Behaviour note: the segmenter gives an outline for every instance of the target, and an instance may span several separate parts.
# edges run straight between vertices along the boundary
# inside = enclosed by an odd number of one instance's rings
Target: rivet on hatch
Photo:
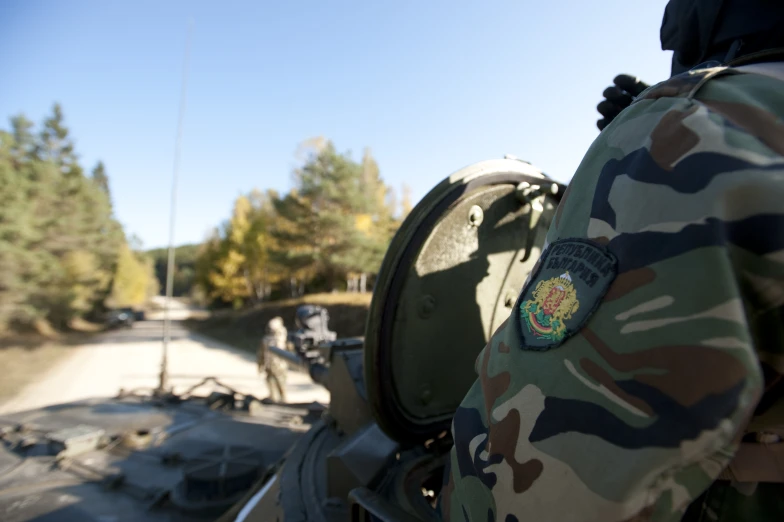
[[[425,319],[429,318],[432,314],[436,307],[436,299],[430,294],[423,296],[420,300],[418,308],[418,314],[420,318]]]
[[[484,217],[482,208],[477,205],[473,205],[469,211],[468,217],[469,225],[475,228],[479,226],[482,222]]]
[[[431,402],[432,398],[432,393],[429,389],[425,388],[422,392],[420,396],[421,403],[425,405],[429,404]]]

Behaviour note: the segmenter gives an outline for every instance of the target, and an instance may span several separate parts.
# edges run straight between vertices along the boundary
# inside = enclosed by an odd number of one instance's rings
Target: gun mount
[[[307,372],[315,383],[322,385],[332,393],[344,384],[342,377],[346,374],[338,374],[330,379],[330,375],[334,374],[341,363],[352,366],[355,374],[359,376],[359,380],[353,381],[356,386],[364,387],[361,377],[362,338],[347,338],[334,341],[323,342],[303,353],[294,352],[275,347],[267,347],[269,353],[284,360],[291,365]],[[330,368],[334,365],[336,369],[331,373]],[[346,362],[351,358],[351,363]]]

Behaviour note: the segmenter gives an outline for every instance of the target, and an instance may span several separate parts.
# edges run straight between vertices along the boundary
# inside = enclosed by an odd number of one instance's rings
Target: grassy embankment
[[[4,376],[0,380],[0,403],[16,395],[26,385],[40,377],[64,357],[71,347],[82,344],[93,334],[101,330],[99,326],[83,321],[71,325],[73,331],[66,333],[59,333],[45,326],[42,332],[22,334],[7,334],[0,337],[0,367]]]
[[[287,328],[293,331],[295,312],[297,307],[303,304],[313,304],[325,307],[330,315],[329,328],[337,333],[339,337],[363,336],[365,324],[372,293],[325,293],[307,295],[300,298],[263,303],[251,309],[239,311],[221,311],[213,313],[208,318],[199,320],[195,319],[187,321],[187,326],[197,332],[220,341],[244,350],[255,352],[264,333],[265,326],[270,319],[277,316],[282,317]]]

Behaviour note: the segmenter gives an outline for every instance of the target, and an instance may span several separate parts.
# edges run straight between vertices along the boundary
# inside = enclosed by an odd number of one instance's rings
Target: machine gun
[[[308,373],[313,382],[325,387],[332,394],[332,401],[339,401],[349,409],[359,406],[362,402],[366,402],[366,392],[364,384],[363,367],[363,338],[357,337],[323,342],[303,353],[294,352],[272,346],[268,347],[269,353]],[[352,417],[350,424],[354,424],[358,419]]]

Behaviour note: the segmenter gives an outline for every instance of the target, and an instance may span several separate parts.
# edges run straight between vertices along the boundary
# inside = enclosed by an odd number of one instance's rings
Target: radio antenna
[[[175,251],[174,242],[177,186],[180,163],[182,137],[183,133],[183,124],[186,107],[187,91],[188,69],[193,28],[193,19],[188,22],[187,38],[183,63],[181,92],[174,153],[171,193],[168,254],[166,277],[166,297],[164,307],[163,338],[162,355],[158,386],[156,390],[156,395],[164,395],[169,392],[168,373],[168,350],[171,337],[171,319],[170,308],[173,295],[173,280],[175,264]]]

